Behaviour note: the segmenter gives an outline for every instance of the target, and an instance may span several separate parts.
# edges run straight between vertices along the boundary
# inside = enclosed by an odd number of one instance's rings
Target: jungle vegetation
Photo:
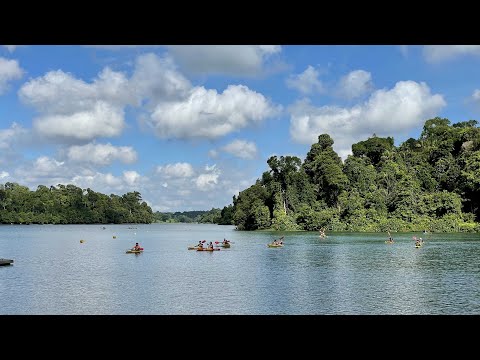
[[[29,224],[72,224],[113,223],[117,224],[126,223],[150,223],[154,220],[152,210],[142,198],[140,193],[136,191],[127,193],[121,196],[113,194],[107,195],[89,189],[82,189],[74,185],[65,185],[49,186],[39,185],[35,191],[31,191],[28,187],[14,183],[9,182],[0,185],[0,223]]]
[[[271,156],[267,162],[269,168],[256,183],[233,197],[233,221],[238,230],[318,230],[324,227],[331,231],[362,231],[366,232],[399,231],[479,232],[480,172],[480,131],[476,120],[459,122],[452,125],[448,119],[436,117],[425,122],[419,139],[410,138],[396,148],[393,137],[380,138],[376,135],[352,145],[352,154],[343,162],[333,149],[334,140],[327,134],[320,134],[303,161],[295,156]]]

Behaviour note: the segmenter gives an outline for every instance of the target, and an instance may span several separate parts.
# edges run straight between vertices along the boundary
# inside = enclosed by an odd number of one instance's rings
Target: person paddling
[[[141,246],[140,248],[138,241],[133,248],[131,249],[135,251],[139,251],[141,250]]]

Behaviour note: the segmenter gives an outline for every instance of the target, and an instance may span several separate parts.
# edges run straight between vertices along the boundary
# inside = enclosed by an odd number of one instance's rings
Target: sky
[[[453,123],[480,118],[480,46],[476,45],[320,45],[124,45],[67,46],[63,45],[0,45],[0,183],[15,182],[34,190],[40,185],[72,184],[109,195],[138,191],[154,211],[169,212],[221,208],[232,203],[233,196],[252,185],[268,168],[267,161],[270,156],[297,156],[303,161],[320,134],[328,133],[334,141],[334,149],[344,160],[351,152],[351,145],[373,136],[393,136],[397,146],[410,137],[418,138],[426,120],[437,116],[448,119]]]

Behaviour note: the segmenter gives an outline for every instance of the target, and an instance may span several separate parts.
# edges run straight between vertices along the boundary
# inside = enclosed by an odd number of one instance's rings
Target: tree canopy
[[[425,122],[422,133],[418,139],[410,138],[396,148],[393,137],[380,137],[376,135],[352,145],[352,154],[343,161],[333,149],[334,140],[327,134],[319,134],[317,142],[312,145],[304,161],[294,156],[274,156],[268,159],[267,164],[270,168],[250,187],[240,192],[233,202],[233,221],[239,230],[275,229],[280,230],[318,230],[323,227],[336,231],[480,231],[480,131],[477,120],[462,121],[451,125],[450,120],[436,117]]]

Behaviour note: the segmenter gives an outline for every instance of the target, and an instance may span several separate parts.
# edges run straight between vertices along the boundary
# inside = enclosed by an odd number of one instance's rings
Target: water
[[[313,232],[276,233],[272,232],[240,232],[229,226],[194,224],[154,224],[142,225],[104,225],[58,225],[0,226],[0,257],[15,259],[14,265],[0,267],[0,314],[480,314],[480,234],[393,234],[396,242],[392,245],[385,244],[386,234],[330,233],[327,239],[321,239]],[[200,240],[219,241],[224,238],[234,241],[232,247],[214,253],[190,251],[186,248]],[[285,248],[267,248],[265,244],[285,234]],[[125,250],[133,246],[136,241],[145,248],[144,254],[125,254]],[[411,235],[426,237],[426,245],[416,250]]]

